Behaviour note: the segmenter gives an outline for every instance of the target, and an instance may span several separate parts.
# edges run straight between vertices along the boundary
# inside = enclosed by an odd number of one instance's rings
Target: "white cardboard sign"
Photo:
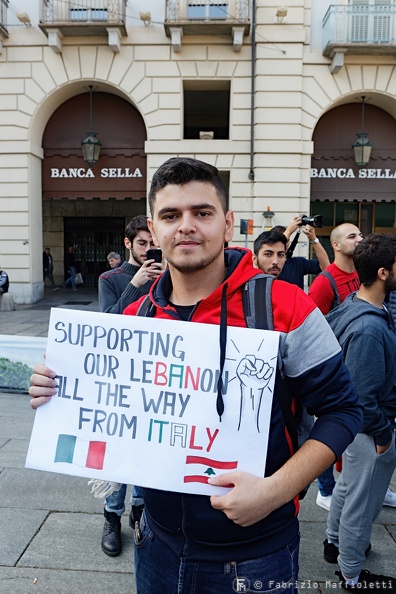
[[[231,327],[227,328],[226,358],[223,373],[223,393],[224,411],[220,419],[216,409],[217,389],[220,363],[219,326],[213,325],[70,310],[56,308],[51,311],[47,348],[47,365],[58,373],[58,394],[37,410],[27,457],[26,466],[30,468],[186,493],[215,494],[225,490],[207,484],[208,477],[236,470],[246,471],[260,477],[264,475],[279,337],[277,332]]]

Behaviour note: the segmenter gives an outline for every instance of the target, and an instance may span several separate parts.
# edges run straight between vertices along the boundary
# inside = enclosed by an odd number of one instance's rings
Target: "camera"
[[[323,222],[323,215],[318,215],[310,216],[302,214],[300,214],[301,221],[302,221],[301,225],[309,225],[315,228],[322,228],[324,223]]]
[[[162,253],[161,249],[157,248],[155,248],[147,250],[146,257],[147,255],[147,260],[151,260],[152,259],[156,261],[154,262],[161,263],[162,261]]]

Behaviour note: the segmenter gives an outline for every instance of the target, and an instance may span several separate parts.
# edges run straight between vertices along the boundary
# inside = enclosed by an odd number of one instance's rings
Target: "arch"
[[[147,131],[146,123],[142,113],[131,96],[124,92],[118,87],[107,83],[86,79],[57,86],[51,93],[48,93],[44,100],[39,104],[32,117],[29,133],[30,142],[37,147],[41,147],[44,131],[51,116],[61,105],[76,96],[88,92],[88,86],[92,84],[96,92],[108,93],[123,99],[138,111],[143,120],[145,126]]]

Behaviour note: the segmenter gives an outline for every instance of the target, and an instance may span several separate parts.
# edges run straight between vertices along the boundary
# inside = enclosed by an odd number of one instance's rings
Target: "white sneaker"
[[[396,507],[396,493],[392,491],[388,488],[384,499],[383,505],[385,506]]]
[[[331,495],[327,496],[323,496],[318,490],[318,492],[316,500],[316,504],[327,511],[329,511],[332,497]]]

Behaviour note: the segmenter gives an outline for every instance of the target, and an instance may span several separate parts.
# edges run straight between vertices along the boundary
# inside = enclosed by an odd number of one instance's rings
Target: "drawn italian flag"
[[[64,434],[60,434],[58,438],[54,462],[62,462],[93,469],[102,470],[103,468],[106,449],[106,442],[100,441],[87,441],[72,435]]]
[[[186,456],[186,474],[184,477],[184,483],[198,482],[201,483],[207,483],[210,476],[224,473],[225,471],[236,470],[238,465],[238,461],[221,461],[199,456]]]

